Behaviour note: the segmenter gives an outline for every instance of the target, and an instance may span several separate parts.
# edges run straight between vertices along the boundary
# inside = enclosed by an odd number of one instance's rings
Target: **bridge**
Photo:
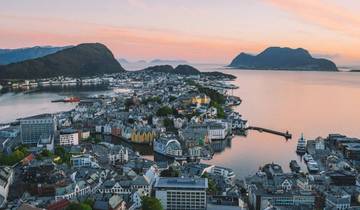
[[[249,127],[245,129],[248,130],[257,130],[255,131],[270,133],[276,135],[282,136],[286,138],[287,139],[291,139],[292,137],[292,133],[291,135],[288,131],[284,132],[277,131],[270,129],[259,127],[253,126],[249,126]]]

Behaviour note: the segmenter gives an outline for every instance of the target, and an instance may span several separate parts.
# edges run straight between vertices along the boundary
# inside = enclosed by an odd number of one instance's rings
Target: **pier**
[[[249,127],[245,129],[248,130],[257,130],[255,131],[270,133],[276,135],[282,136],[286,138],[287,139],[291,139],[292,137],[292,133],[291,135],[288,131],[284,132],[277,131],[270,129],[259,127],[253,126],[249,126]]]

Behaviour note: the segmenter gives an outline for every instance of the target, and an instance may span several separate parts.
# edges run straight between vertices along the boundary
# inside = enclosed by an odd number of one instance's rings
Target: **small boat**
[[[50,101],[54,103],[58,102],[71,103],[80,102],[80,98],[76,97],[71,97],[69,98],[62,99],[56,100],[55,100]]]
[[[298,154],[302,155],[306,153],[306,141],[303,136],[303,134],[302,134],[298,141],[296,152]]]
[[[295,173],[299,173],[301,168],[300,167],[297,162],[296,160],[291,160],[290,163],[290,167],[291,171]]]

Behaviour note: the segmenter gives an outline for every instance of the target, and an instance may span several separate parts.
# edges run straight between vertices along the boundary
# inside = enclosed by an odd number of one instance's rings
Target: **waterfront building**
[[[208,180],[205,178],[170,178],[160,177],[155,184],[155,195],[157,199],[159,199],[164,209],[167,210],[179,209],[186,210],[205,210],[207,207],[206,194],[206,190],[208,187]]]
[[[156,133],[152,128],[145,126],[147,127],[142,127],[134,128],[132,131],[131,136],[130,138],[131,142],[145,144],[151,144],[154,140],[156,137]]]
[[[59,139],[60,139],[59,143],[61,146],[65,146],[78,145],[79,143],[79,135],[78,131],[71,128],[61,129]]]
[[[319,137],[315,139],[315,149],[318,150],[325,150],[325,143],[323,138]]]
[[[225,123],[221,122],[217,122],[213,121],[215,122],[209,122],[207,123],[208,133],[208,137],[211,141],[214,140],[222,140],[226,138],[227,134],[227,129]]]
[[[249,204],[252,209],[259,210],[264,209],[270,206],[277,208],[284,209],[290,208],[299,209],[313,209],[315,204],[315,194],[311,191],[307,181],[303,179],[307,177],[302,177],[299,181],[297,175],[292,173],[284,173],[279,165],[271,163],[266,165],[259,171],[255,175],[245,178],[245,185],[248,191]]]
[[[182,150],[180,142],[178,140],[171,138],[160,137],[160,138],[155,140],[153,146],[154,151],[163,155],[165,155],[173,157],[181,157],[182,155]]]
[[[0,208],[3,208],[7,202],[8,194],[9,190],[9,186],[13,183],[13,169],[12,169],[9,167],[0,167]]]
[[[20,119],[21,140],[23,144],[29,144],[36,145],[42,135],[49,136],[54,135],[56,125],[54,116],[51,114],[41,114],[43,115],[38,115],[26,118],[24,118]]]

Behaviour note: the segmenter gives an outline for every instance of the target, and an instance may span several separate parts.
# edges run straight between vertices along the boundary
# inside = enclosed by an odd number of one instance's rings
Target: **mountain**
[[[52,54],[43,57],[11,64],[0,66],[0,79],[30,79],[45,78],[59,76],[71,76],[76,77],[97,75],[107,73],[115,73],[125,71],[115,58],[110,50],[105,45],[98,43],[88,43],[84,44],[81,44],[74,47],[67,48]]]
[[[71,46],[60,47],[44,46],[36,46],[34,47],[27,48],[11,49],[0,49],[0,65],[4,65],[12,63],[20,62],[26,60],[33,59],[41,57],[58,52],[58,51],[71,47]]]
[[[141,72],[161,73],[176,74],[187,76],[194,75],[203,75],[218,78],[235,79],[236,77],[232,75],[223,73],[221,72],[200,72],[199,70],[192,66],[188,65],[178,65],[178,66],[174,68],[170,65],[156,65],[158,66],[154,66],[148,67],[140,71]]]
[[[270,47],[265,50],[256,56],[245,53],[241,53],[235,58],[234,58],[229,66],[230,67],[241,69],[249,69],[272,70],[289,70],[312,71],[338,71],[337,67],[332,61],[325,59],[313,58],[307,50],[300,48],[296,49],[275,47]]]
[[[185,60],[165,60],[159,59],[155,59],[149,62],[152,64],[176,64],[174,65],[179,64],[185,64],[189,63]]]
[[[117,61],[121,64],[126,64],[131,63],[129,61],[123,58],[118,58]]]

